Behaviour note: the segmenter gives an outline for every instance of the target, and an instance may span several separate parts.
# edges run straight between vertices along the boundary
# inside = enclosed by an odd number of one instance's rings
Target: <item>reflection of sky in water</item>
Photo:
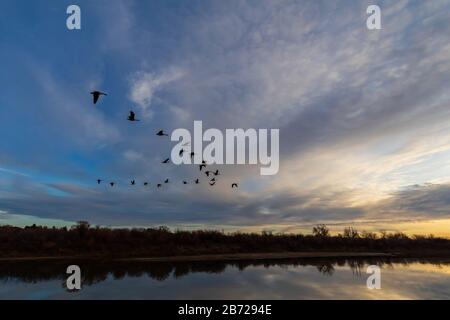
[[[5,299],[165,299],[439,299],[450,298],[450,266],[414,263],[407,265],[397,264],[382,267],[382,290],[370,290],[366,288],[366,280],[365,267],[361,269],[361,274],[356,274],[347,266],[336,266],[331,274],[319,272],[317,266],[275,266],[268,268],[261,266],[250,266],[241,272],[235,267],[227,267],[224,272],[215,274],[205,273],[190,273],[182,277],[176,278],[172,276],[161,282],[146,275],[139,277],[127,277],[117,280],[111,275],[104,281],[85,287],[78,293],[69,293],[64,290],[63,280],[53,280],[28,283],[18,280],[1,280],[0,285],[0,298]]]

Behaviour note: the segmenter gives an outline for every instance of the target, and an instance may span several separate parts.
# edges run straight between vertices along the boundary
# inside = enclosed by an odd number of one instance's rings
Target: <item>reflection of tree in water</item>
[[[177,264],[175,265],[173,274],[175,278],[179,278],[186,275],[190,273],[220,273],[224,272],[227,266],[226,262],[207,261],[205,262],[187,263]]]
[[[362,272],[361,271],[363,268],[365,264],[361,261],[353,260],[351,260],[347,262],[349,267],[353,274],[353,275],[360,276],[361,276]]]
[[[332,276],[335,270],[332,264],[330,263],[326,264],[319,265],[317,266],[317,270],[321,273],[325,275]]]
[[[147,267],[146,270],[147,275],[151,278],[159,281],[163,281],[167,279],[170,275],[173,269],[173,266],[169,264],[157,263]]]
[[[163,281],[172,276],[177,279],[192,273],[223,273],[227,267],[233,267],[242,271],[249,267],[263,267],[267,268],[274,267],[300,267],[311,266],[316,267],[319,272],[325,275],[332,276],[335,271],[335,267],[348,267],[356,277],[365,274],[365,265],[377,265],[381,267],[393,267],[393,263],[405,265],[413,263],[432,263],[436,265],[450,265],[449,260],[433,259],[412,259],[390,258],[359,258],[355,259],[337,258],[305,258],[303,259],[295,259],[220,261],[172,262],[153,262],[119,261],[54,261],[0,262],[0,280],[4,282],[19,280],[28,283],[34,283],[58,279],[64,282],[67,278],[66,269],[68,265],[75,264],[79,265],[82,271],[82,283],[89,286],[107,280],[109,276],[115,279],[122,279],[126,277],[141,277],[145,275],[157,281]]]

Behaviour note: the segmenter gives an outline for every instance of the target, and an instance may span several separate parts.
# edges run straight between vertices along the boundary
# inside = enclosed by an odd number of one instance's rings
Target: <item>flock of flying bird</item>
[[[208,164],[203,160],[199,167],[199,171],[204,173],[209,178],[209,185],[213,187],[216,183],[216,176],[220,175],[218,168],[214,171],[206,170]],[[107,94],[103,92],[99,91],[92,91],[91,94],[93,97],[93,103],[96,104],[101,96],[107,96]],[[133,111],[130,111],[127,120],[132,122],[139,121]],[[161,137],[164,136],[169,136],[163,130],[159,130],[156,135]],[[158,183],[155,187],[160,188],[165,184],[170,183],[168,178],[162,183]],[[235,182],[231,184],[231,188],[238,188],[238,184]],[[161,163],[166,164],[170,162],[170,158],[168,158],[164,160]],[[200,182],[199,177],[192,182],[195,184],[199,184]],[[136,185],[136,180],[134,179],[130,181],[130,185]],[[113,188],[116,184],[116,182],[109,182],[109,185]],[[178,155],[182,156],[185,151],[181,149]],[[101,179],[97,179],[97,183],[100,184],[104,181]],[[149,182],[146,181],[142,183],[144,186],[148,186]],[[185,186],[189,183],[185,180],[181,181]],[[191,151],[190,155],[192,159],[195,154]],[[205,169],[205,171],[202,170]]]

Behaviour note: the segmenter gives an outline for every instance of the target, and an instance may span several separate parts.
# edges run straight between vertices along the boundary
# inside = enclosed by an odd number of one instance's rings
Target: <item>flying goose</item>
[[[135,118],[135,113],[132,111],[131,110],[127,119],[129,121],[133,121],[131,122],[137,121],[141,121]]]
[[[93,95],[93,103],[96,104],[99,99],[100,96],[102,95],[106,96],[108,94],[98,91],[93,91],[89,94]]]
[[[163,132],[165,131],[161,130],[157,132],[156,135],[159,136],[167,136],[169,135]]]

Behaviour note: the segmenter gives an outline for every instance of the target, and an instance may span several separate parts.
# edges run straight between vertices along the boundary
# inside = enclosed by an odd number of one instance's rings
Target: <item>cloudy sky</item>
[[[106,226],[143,226],[166,225],[183,228],[209,227],[230,230],[274,230],[288,232],[309,230],[313,224],[325,223],[338,230],[348,225],[371,231],[385,230],[450,236],[450,0],[410,1],[218,1],[149,1],[75,1],[81,8],[82,30],[70,32],[66,27],[66,9],[73,1],[27,1],[1,1],[0,11],[0,224],[25,225],[31,223],[60,225],[80,220]],[[162,165],[161,160],[169,156],[174,143],[154,135],[157,130],[192,129],[194,120],[203,120],[203,128],[280,128],[280,172],[274,176],[260,176],[258,166],[235,165],[217,166],[222,172],[217,185],[211,188],[196,166]],[[382,29],[370,31],[366,28],[366,7],[377,3],[382,9]],[[109,93],[94,107],[90,93],[95,88]],[[130,109],[134,109],[142,122],[132,123],[125,120]],[[97,178],[119,183],[113,188],[95,183]],[[182,185],[181,180],[191,180],[201,177],[201,185]],[[158,191],[154,185],[170,177],[171,183]],[[239,190],[230,190],[233,181],[239,182]],[[132,178],[137,180],[137,186],[128,186]],[[150,181],[150,187],[144,189],[142,181]]]

